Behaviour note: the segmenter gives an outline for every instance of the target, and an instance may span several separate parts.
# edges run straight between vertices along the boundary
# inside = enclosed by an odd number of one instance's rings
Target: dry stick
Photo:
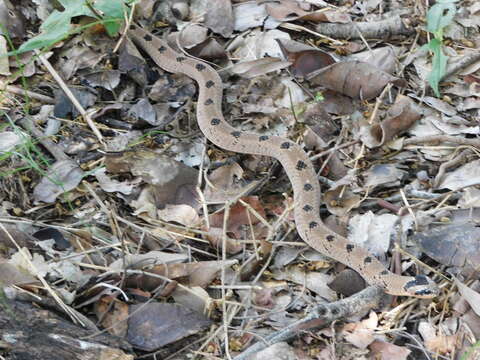
[[[103,141],[103,137],[88,113],[79,102],[68,87],[60,76],[47,59],[39,51],[35,51],[42,63],[47,69],[56,81],[75,107],[79,112],[85,120],[102,145],[104,145]]]
[[[30,131],[37,139],[50,153],[57,161],[67,160],[71,160],[61,149],[59,145],[56,144],[51,140],[47,137],[45,135],[34,123],[29,117],[25,117],[17,122],[26,130]]]
[[[409,35],[414,32],[414,28],[407,28],[399,15],[395,15],[385,18],[387,19],[370,22],[356,22],[355,26],[351,23],[342,24],[336,23],[321,23],[315,26],[315,30],[324,35],[344,39],[360,39],[359,32],[366,38],[371,39],[383,39],[395,35]]]
[[[225,353],[228,359],[230,360],[231,358],[229,347],[228,329],[227,314],[228,314],[227,310],[225,286],[225,267],[222,267],[221,272],[221,281],[222,287],[221,292],[222,298],[223,326],[225,334],[224,335],[224,343]],[[226,261],[227,234],[227,229],[228,221],[230,213],[231,205],[230,201],[227,201],[225,205],[222,240],[222,262]]]
[[[461,145],[467,145],[475,147],[480,148],[480,139],[473,139],[461,138],[453,136],[445,135],[431,135],[429,136],[415,137],[404,140],[404,146],[421,144],[428,143],[442,143],[446,142]]]
[[[55,104],[55,99],[38,93],[23,89],[23,88],[16,86],[12,85],[8,85],[3,89],[6,91],[17,95],[21,95],[49,104]]]
[[[321,152],[311,157],[310,158],[311,161],[313,161],[323,156],[341,149],[352,146],[360,142],[360,140],[354,140],[349,142],[348,142],[341,145],[335,146],[327,150]]]
[[[343,45],[343,42],[335,39],[333,37],[329,37],[325,35],[320,32],[317,32],[305,27],[296,24],[285,22],[281,24],[278,27],[299,32],[305,32],[314,35],[318,37],[329,41],[333,44],[338,45]]]
[[[324,327],[336,320],[348,317],[361,312],[365,312],[373,308],[378,307],[384,294],[382,288],[371,286],[349,297],[332,303],[318,305],[310,311],[307,316],[279,331],[274,333],[263,339],[263,342],[257,342],[241,354],[233,359],[236,360],[244,360],[253,354],[262,350],[276,343],[290,339],[299,333],[299,331],[321,326]]]
[[[210,231],[210,224],[209,220],[207,203],[203,191],[201,190],[203,182],[203,176],[207,177],[206,170],[204,174],[204,161],[207,155],[208,144],[206,138],[203,139],[204,146],[201,159],[196,188],[195,188],[198,195],[200,199],[201,204],[204,214],[204,218],[206,229]]]

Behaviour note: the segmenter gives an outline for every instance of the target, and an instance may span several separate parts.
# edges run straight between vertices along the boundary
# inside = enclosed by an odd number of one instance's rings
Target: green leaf
[[[126,14],[129,15],[129,8],[125,4],[123,0],[97,0],[94,6],[102,13],[104,21],[104,25],[109,35],[112,36],[116,35],[120,29]]]
[[[70,35],[73,26],[71,23],[72,18],[78,16],[94,16],[94,14],[86,4],[85,1],[71,0],[59,0],[60,4],[64,7],[64,11],[54,10],[40,27],[41,33],[26,42],[20,46],[16,53],[20,53],[36,49],[50,46]]]
[[[441,41],[437,39],[432,39],[428,44],[429,49],[433,52],[432,69],[430,73],[427,78],[430,85],[434,91],[437,97],[440,97],[439,84],[446,72],[446,66],[448,57],[443,54]]]
[[[57,21],[54,25],[52,20],[52,23],[48,30],[39,35],[37,35],[21,45],[17,51],[17,53],[20,53],[44,47],[50,46],[63,39],[68,36],[72,27],[69,21]],[[50,16],[54,15],[53,12]]]
[[[454,3],[450,1],[438,2],[430,8],[427,14],[427,30],[432,33],[437,34],[443,30],[447,26],[451,23],[455,15],[456,11],[456,7]]]

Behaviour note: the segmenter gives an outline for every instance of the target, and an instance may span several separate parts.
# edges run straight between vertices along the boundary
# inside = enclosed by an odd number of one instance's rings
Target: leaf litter
[[[92,22],[92,7],[62,0],[63,10],[38,2],[20,5],[0,0],[1,52],[11,51],[8,40],[25,50],[50,41],[57,43],[46,55],[81,106],[90,111],[104,138],[100,141],[79,116],[83,112],[62,92],[47,69],[29,52],[1,59],[1,132],[0,283],[6,291],[18,286],[40,298],[54,297],[59,310],[73,317],[76,310],[96,320],[108,333],[125,338],[136,351],[187,354],[212,358],[243,357],[259,337],[268,337],[309,314],[316,304],[338,304],[339,294],[355,297],[366,286],[356,273],[306,248],[295,231],[290,183],[274,160],[226,152],[205,142],[195,123],[196,86],[189,77],[167,74],[127,41],[114,53],[117,25],[98,25],[64,37],[65,31]],[[134,20],[153,29],[148,19],[158,15],[157,32],[189,54],[213,63],[224,80],[224,112],[228,121],[243,130],[285,136],[310,150],[324,194],[321,214],[327,224],[368,249],[395,272],[433,275],[443,288],[441,295],[433,300],[391,299],[382,307],[298,333],[294,341],[274,343],[250,358],[352,359],[357,358],[406,359],[455,358],[474,359],[480,331],[478,265],[478,158],[479,59],[473,51],[479,43],[480,7],[475,2],[459,1],[451,24],[444,29],[442,47],[450,76],[440,83],[440,98],[426,84],[432,71],[432,55],[422,46],[428,42],[425,4],[381,6],[379,1],[329,3],[321,1],[234,1],[161,1],[140,1]],[[24,106],[22,80],[29,82],[30,102]],[[106,1],[96,1],[98,9],[113,9]]]

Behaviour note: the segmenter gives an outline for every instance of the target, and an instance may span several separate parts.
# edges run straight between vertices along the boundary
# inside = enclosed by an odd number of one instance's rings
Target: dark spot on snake
[[[318,309],[318,313],[320,316],[324,316],[328,313],[327,312],[326,308],[321,307],[323,308]]]
[[[206,100],[204,104],[206,105],[210,105],[213,104],[213,100],[209,98],[209,99]]]
[[[162,45],[158,50],[161,54],[162,53],[168,49],[166,47]]]
[[[309,211],[313,210],[312,206],[308,205],[305,205],[303,208],[303,209],[305,212],[309,212]]]
[[[239,131],[233,131],[231,134],[232,136],[238,139],[241,135],[241,132]]]
[[[334,241],[335,239],[336,238],[332,235],[327,235],[326,238],[327,241],[330,242]]]
[[[211,121],[211,125],[215,126],[220,124],[221,120],[217,118],[213,118]]]
[[[178,57],[176,58],[177,62],[181,62],[187,59],[184,57]]]
[[[365,257],[364,262],[365,264],[370,263],[372,262],[372,258],[370,256],[366,256],[368,257]]]
[[[136,29],[136,25],[132,24],[129,26],[130,31],[131,30],[135,30]]]
[[[265,135],[263,135],[259,137],[259,141],[264,141],[268,140],[269,137]]]
[[[417,285],[428,285],[429,283],[429,282],[426,276],[422,275],[418,275],[416,276],[415,277],[415,281]]]
[[[289,149],[291,145],[291,143],[287,142],[285,142],[281,144],[281,149]]]
[[[300,171],[306,168],[307,168],[307,164],[304,164],[306,163],[300,160],[297,162],[296,169]]]
[[[211,80],[208,80],[205,85],[207,88],[210,88],[215,85],[215,82]]]
[[[152,36],[148,34],[147,33],[144,37],[144,40],[148,42],[152,41]]]
[[[318,226],[318,223],[314,221],[313,221],[309,223],[309,228],[312,229]]]
[[[199,63],[195,65],[196,69],[199,71],[203,71],[206,67],[206,66],[200,63]]]
[[[417,285],[416,280],[413,280],[409,281],[405,284],[404,289],[405,290],[407,290],[407,292],[409,288],[413,286],[416,286]]]
[[[347,244],[346,247],[347,252],[350,252],[348,253],[352,252],[355,246],[352,244]]]
[[[423,289],[415,291],[415,295],[423,297],[432,295],[436,294],[436,292],[429,289]]]
[[[380,276],[381,275],[383,276],[388,274],[390,273],[386,270],[384,270],[380,272]]]
[[[305,191],[309,191],[313,190],[313,186],[310,184],[308,183],[304,185],[304,189]]]
[[[335,307],[333,307],[331,311],[333,315],[337,315],[339,313],[339,309]]]

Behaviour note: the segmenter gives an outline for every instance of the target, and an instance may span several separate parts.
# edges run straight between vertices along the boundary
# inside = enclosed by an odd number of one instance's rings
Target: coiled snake
[[[301,238],[310,246],[320,252],[354,269],[370,284],[380,286],[388,294],[411,296],[426,298],[434,297],[438,292],[436,284],[426,276],[420,275],[413,277],[396,275],[387,270],[377,259],[362,248],[350,242],[345,238],[328,229],[323,223],[319,215],[321,192],[313,165],[301,147],[295,143],[281,137],[251,134],[236,130],[224,120],[221,109],[223,85],[218,73],[207,64],[174,51],[161,39],[152,35],[136,25],[131,25],[128,33],[134,41],[138,45],[151,57],[156,64],[166,71],[173,73],[182,73],[198,82],[199,91],[197,107],[197,121],[201,130],[208,140],[219,147],[229,151],[273,157],[281,163],[292,185],[294,196],[294,214],[297,230]]]

